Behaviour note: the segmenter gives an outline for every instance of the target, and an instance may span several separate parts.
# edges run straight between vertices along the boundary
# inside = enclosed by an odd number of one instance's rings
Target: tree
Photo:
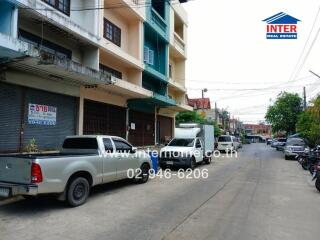
[[[196,112],[181,112],[176,115],[176,122],[177,124],[184,123],[193,123],[204,124],[213,125],[214,127],[214,133],[215,137],[219,137],[221,135],[221,131],[218,125],[215,121],[208,121],[198,113]]]
[[[302,136],[308,139],[311,145],[313,145],[320,144],[320,96],[319,96],[313,101],[313,105],[307,108],[304,112],[300,114],[297,125],[297,129],[299,133],[300,132]]]
[[[193,111],[194,112],[181,112],[176,115],[176,122],[177,124],[184,123],[196,123],[203,124],[205,123],[205,119],[198,113]]]
[[[279,94],[277,98],[275,103],[268,108],[267,112],[265,117],[268,123],[272,124],[272,129],[274,133],[281,131],[285,131],[287,134],[291,134],[295,132],[296,128],[296,123],[297,125],[299,115],[302,111],[302,100],[297,93],[292,93],[284,92]]]
[[[214,135],[215,137],[219,137],[221,134],[221,130],[218,125],[216,121],[213,121],[212,123],[214,127]]]

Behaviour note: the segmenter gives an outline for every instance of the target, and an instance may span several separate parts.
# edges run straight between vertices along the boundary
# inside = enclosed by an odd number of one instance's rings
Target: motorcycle
[[[315,186],[320,193],[320,161],[319,161],[315,168],[314,177],[313,175],[313,180],[315,180]]]
[[[297,159],[298,161],[301,165],[304,170],[309,170],[310,174],[313,175],[315,170],[315,166],[316,166],[320,158],[320,146],[315,147],[317,148],[312,149],[308,152],[305,152],[297,156]]]

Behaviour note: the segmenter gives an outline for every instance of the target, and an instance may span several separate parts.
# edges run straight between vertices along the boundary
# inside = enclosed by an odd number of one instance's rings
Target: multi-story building
[[[79,134],[106,134],[122,136],[138,146],[153,145],[172,137],[174,129],[174,117],[177,111],[187,111],[192,109],[185,104],[185,72],[187,16],[179,2],[167,1],[107,0],[77,1],[71,0],[5,0],[0,2],[0,152],[21,150],[33,137],[40,149],[57,149],[66,135]]]
[[[261,135],[267,137],[271,137],[272,132],[272,128],[271,125],[266,124],[262,123],[258,124],[244,124],[244,128],[247,134],[254,135]]]

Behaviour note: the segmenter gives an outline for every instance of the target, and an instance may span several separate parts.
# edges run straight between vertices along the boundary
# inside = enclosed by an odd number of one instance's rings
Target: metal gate
[[[60,148],[65,137],[66,136],[76,134],[77,111],[78,107],[77,98],[49,92],[14,85],[1,83],[0,84],[0,152],[13,152],[22,151],[25,146],[29,143],[31,139],[35,139],[37,147],[41,150],[52,150]],[[29,109],[31,104],[40,105],[54,108],[56,111],[55,123],[47,124],[42,120],[31,122],[30,121]]]
[[[129,140],[133,145],[138,146],[150,146],[155,144],[155,138],[154,134],[155,130],[155,115],[153,114],[131,110],[129,112],[129,126],[131,126],[129,133]],[[134,129],[131,128],[134,126]]]
[[[116,106],[97,102],[89,100],[84,100],[84,117],[83,130],[84,134],[94,134],[110,135],[119,136],[125,138],[126,136],[126,108]]]
[[[157,117],[157,138],[159,143],[161,144],[165,144],[169,142],[172,139],[173,135],[173,118],[161,116],[159,114]]]
[[[21,119],[22,93],[21,89],[13,85],[6,84],[0,83],[0,152],[11,152],[18,151],[20,144]]]

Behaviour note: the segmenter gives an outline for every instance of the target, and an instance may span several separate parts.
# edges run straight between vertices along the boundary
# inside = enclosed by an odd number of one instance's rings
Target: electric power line
[[[299,64],[306,49],[308,43],[311,37],[312,33],[314,29],[318,18],[320,13],[320,6],[318,10],[318,11],[314,20],[312,27],[310,31],[307,39],[305,43],[301,53],[295,66],[290,76],[289,81],[291,81],[293,76],[297,76],[298,75],[294,75],[295,70],[297,69]]]

